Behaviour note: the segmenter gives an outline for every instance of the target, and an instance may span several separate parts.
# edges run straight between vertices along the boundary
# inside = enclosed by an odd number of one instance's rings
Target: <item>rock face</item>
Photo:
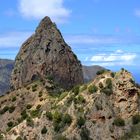
[[[14,61],[10,60],[2,59],[0,59],[0,95],[4,94],[6,92],[10,89],[10,78],[12,70],[14,66]]]
[[[74,86],[83,83],[83,79],[82,68],[80,61],[77,59],[76,55],[72,52],[71,48],[67,45],[62,36],[60,32],[57,28],[55,24],[51,21],[49,17],[45,17],[40,23],[35,32],[22,46],[16,58],[14,70],[13,69],[11,83],[13,88],[16,89],[40,77],[50,77],[54,79],[54,82],[58,83],[60,86],[66,89],[69,89]]]

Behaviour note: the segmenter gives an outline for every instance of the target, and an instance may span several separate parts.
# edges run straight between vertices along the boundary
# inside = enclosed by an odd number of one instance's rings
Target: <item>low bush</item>
[[[26,108],[29,109],[33,108],[32,107],[32,105],[31,104],[27,104]]]
[[[15,139],[18,140],[23,140],[22,137],[19,136]]]
[[[41,134],[46,134],[48,130],[47,130],[46,126],[44,126],[41,131]]]
[[[14,97],[16,96],[12,97],[12,102],[15,102],[16,101],[16,97]]]
[[[9,113],[13,113],[15,110],[15,106],[11,106],[10,108],[9,106]]]
[[[95,74],[99,75],[103,74],[105,71],[106,70],[101,70],[99,71]]]
[[[7,123],[8,128],[9,127],[13,127],[14,125],[15,124],[11,121]]]
[[[77,86],[75,87],[74,87],[72,91],[73,91],[75,95],[78,95],[80,90],[80,88],[81,87]]]
[[[46,116],[49,120],[53,120],[53,116],[51,112],[49,111],[50,112],[46,112]]]
[[[86,102],[85,98],[81,95],[78,96],[78,97],[74,99],[75,104],[81,104]]]
[[[97,87],[94,85],[90,85],[88,88],[88,90],[90,93],[94,93],[98,91],[98,87]]]
[[[80,128],[84,125],[86,121],[84,117],[80,116],[77,120],[77,126]]]
[[[121,127],[125,126],[125,121],[121,118],[116,118],[113,123],[115,126]]]
[[[65,114],[62,119],[62,122],[65,124],[71,124],[72,120],[71,116],[69,114]]]
[[[34,122],[29,116],[26,120],[26,125],[32,127],[34,126]]]
[[[139,123],[140,123],[140,115],[138,114],[137,114],[133,116],[132,119],[132,123],[135,125]]]

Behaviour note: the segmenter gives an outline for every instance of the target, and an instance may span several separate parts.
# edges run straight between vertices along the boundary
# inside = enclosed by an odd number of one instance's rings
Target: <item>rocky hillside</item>
[[[8,91],[10,87],[10,79],[12,70],[14,66],[14,61],[10,60],[0,59],[0,95],[1,95]]]
[[[76,87],[69,91],[65,91],[54,84],[53,79],[46,79],[38,80],[28,85],[18,89],[5,96],[0,98],[0,123],[1,125],[0,130],[1,134],[0,135],[1,139],[8,140],[25,140],[23,139],[32,140],[117,140],[122,139],[126,140],[131,139],[138,137],[140,133],[138,128],[140,128],[140,89],[136,85],[131,74],[123,69],[116,73],[109,71],[105,71],[101,73],[97,76],[95,80],[88,84]],[[129,138],[127,135],[124,134],[129,134]],[[136,129],[138,131],[133,131]]]
[[[97,65],[93,66],[83,66],[83,70],[84,80],[85,83],[92,81],[97,75],[99,71],[104,70],[106,69],[100,66],[95,66]]]
[[[22,46],[19,53],[18,54],[15,61],[15,65],[14,69],[12,73],[12,78],[11,82],[14,90],[33,81],[37,79],[49,77],[53,78],[55,82],[65,89],[69,89],[73,87],[74,85],[78,85],[83,83],[83,79],[82,66],[76,55],[72,52],[71,48],[67,45],[62,36],[60,32],[57,28],[55,24],[51,21],[49,17],[45,17],[40,23],[35,32]]]

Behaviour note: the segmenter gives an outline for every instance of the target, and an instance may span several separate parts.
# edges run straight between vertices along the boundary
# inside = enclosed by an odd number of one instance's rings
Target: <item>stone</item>
[[[71,49],[64,40],[62,36],[55,23],[53,23],[49,17],[45,17],[40,23],[35,32],[31,37],[24,42],[17,56],[15,61],[15,65],[14,69],[12,73],[11,83],[11,87],[14,89],[18,89],[20,87],[29,83],[33,80],[37,79],[41,77],[45,78],[48,77],[52,77],[55,83],[59,84],[60,86],[61,87],[65,89],[69,89],[76,85],[82,84],[83,83],[83,79],[82,66],[76,55],[73,53]]]

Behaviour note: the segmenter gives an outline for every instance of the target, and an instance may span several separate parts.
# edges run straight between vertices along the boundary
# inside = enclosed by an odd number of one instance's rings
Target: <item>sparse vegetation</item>
[[[71,116],[69,114],[65,114],[62,119],[62,122],[65,124],[71,124],[72,120]]]
[[[46,134],[48,130],[47,130],[46,126],[44,126],[41,131],[41,134]]]
[[[15,139],[18,140],[23,140],[21,136],[19,136]]]
[[[49,110],[47,113],[46,111],[46,116],[49,120],[53,120],[53,116],[51,112]]]
[[[125,126],[125,121],[121,118],[116,118],[113,123],[115,126],[121,127]]]
[[[77,86],[73,88],[73,91],[75,95],[78,95],[80,90],[80,88],[81,87]]]
[[[14,126],[14,123],[11,121],[7,123],[7,126],[11,128],[12,127]]]
[[[139,123],[140,123],[140,115],[138,114],[137,114],[133,116],[132,119],[132,123],[135,125]]]
[[[37,86],[39,85],[36,84],[32,86],[32,92],[38,91],[37,90]]]
[[[84,125],[86,121],[84,117],[80,116],[77,120],[77,126],[80,128]]]
[[[13,113],[15,110],[15,106],[11,106],[10,108],[9,106],[9,113]]]
[[[81,130],[80,134],[81,140],[92,140],[90,137],[90,133],[88,129],[85,127],[84,126]]]
[[[33,108],[32,107],[32,105],[31,104],[27,104],[26,108],[29,109]]]
[[[42,95],[42,91],[40,91],[38,97],[42,97],[43,93]]]
[[[100,91],[106,94],[108,96],[109,96],[113,93],[112,86],[112,81],[109,77],[106,81],[106,87],[105,87]]]
[[[90,93],[94,93],[98,91],[98,87],[97,87],[94,85],[90,85],[88,88],[88,90]]]
[[[105,71],[105,70],[101,70],[99,71],[95,74],[100,75],[106,72]]]
[[[34,121],[30,118],[32,117],[28,117],[26,120],[26,125],[32,127],[34,126]]]
[[[14,97],[16,96],[12,97],[12,102],[15,102],[16,101],[16,97]]]
[[[74,103],[77,104],[81,104],[86,102],[86,101],[82,95],[78,95],[78,97],[76,98],[74,98]]]
[[[34,118],[39,117],[40,111],[39,109],[34,109],[36,110],[31,110],[30,115],[33,119]]]

